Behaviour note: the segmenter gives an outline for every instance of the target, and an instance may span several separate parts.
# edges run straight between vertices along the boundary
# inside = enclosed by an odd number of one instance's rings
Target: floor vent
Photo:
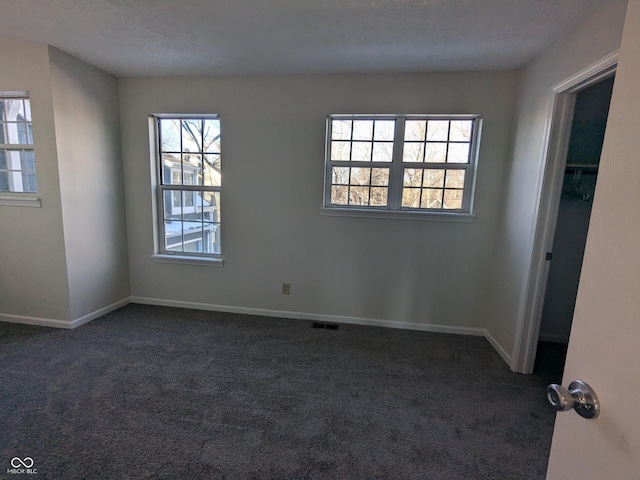
[[[320,329],[337,330],[339,329],[339,325],[334,323],[314,322],[313,322],[311,326],[316,329]]]

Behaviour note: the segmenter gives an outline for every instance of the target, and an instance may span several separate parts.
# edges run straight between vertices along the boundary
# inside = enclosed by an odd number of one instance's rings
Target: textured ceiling
[[[347,72],[405,72],[502,69],[520,67],[596,6],[606,5],[611,0],[62,0],[0,0],[0,36],[10,39],[50,44],[118,76],[221,74],[328,73]]]

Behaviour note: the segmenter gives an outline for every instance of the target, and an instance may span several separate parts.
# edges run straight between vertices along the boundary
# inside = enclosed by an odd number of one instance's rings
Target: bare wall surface
[[[64,228],[71,301],[71,320],[76,319],[129,297],[128,265],[123,178],[120,141],[117,79],[50,46],[51,69]]]
[[[492,289],[486,317],[488,330],[505,350],[512,352],[518,321],[521,316],[522,301],[531,258],[537,215],[538,198],[544,171],[544,138],[553,87],[560,82],[587,67],[619,47],[627,1],[613,0],[597,10],[577,29],[556,42],[522,72],[518,96],[517,129],[512,163],[506,173],[504,198],[502,202],[501,221],[497,230]]]
[[[421,325],[432,324],[465,327],[484,327],[481,315],[493,270],[489,261],[493,247],[501,187],[507,164],[515,97],[516,74],[512,72],[444,74],[158,78],[120,79],[120,104],[126,192],[132,296],[197,303],[394,321]],[[325,129],[326,116],[331,113],[480,113],[484,118],[476,192],[475,223],[462,223],[329,217],[321,215]],[[222,230],[223,268],[155,263],[149,259],[153,252],[153,225],[148,122],[149,113],[220,113],[222,122]],[[291,283],[291,296],[280,294],[281,282]]]
[[[0,206],[0,310],[0,319],[3,315],[68,320],[70,315],[69,287],[66,267],[62,220],[62,212],[59,183],[54,119],[48,49],[43,45],[16,44],[0,42],[0,91],[29,91],[32,111],[35,157],[38,187],[38,196],[42,202],[42,208],[10,206]]]

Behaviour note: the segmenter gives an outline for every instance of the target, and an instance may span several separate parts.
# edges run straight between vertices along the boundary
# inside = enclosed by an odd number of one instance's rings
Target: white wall
[[[90,319],[129,299],[129,292],[123,179],[119,132],[118,87],[116,79],[55,49],[45,46],[2,42],[0,46],[0,91],[28,91],[31,99],[38,192],[43,207],[0,206],[0,320],[68,327]]]
[[[132,78],[120,80],[121,120],[126,189],[132,297],[139,301],[167,301],[290,312],[300,315],[330,315],[406,323],[418,327],[432,324],[459,327],[482,327],[485,321],[479,314],[485,300],[492,269],[490,263],[503,175],[507,168],[517,76],[512,72],[450,74],[235,77],[199,78]],[[325,120],[329,113],[481,113],[484,117],[476,197],[476,221],[470,224],[421,221],[321,217]],[[222,227],[223,268],[155,263],[150,259],[153,250],[148,117],[150,113],[221,113],[223,162]],[[291,296],[280,294],[281,282],[291,282]]]
[[[51,73],[63,214],[64,235],[70,288],[71,318],[76,319],[128,298],[129,287],[123,177],[119,129],[118,84],[117,79],[50,46]]]
[[[496,247],[493,262],[493,285],[485,316],[488,330],[510,356],[513,351],[517,324],[522,315],[522,308],[528,270],[530,264],[537,217],[537,209],[544,167],[543,144],[553,86],[590,65],[619,47],[626,6],[626,1],[612,0],[591,15],[576,29],[549,47],[522,72],[517,113],[517,129],[512,162],[506,175],[506,186],[502,206],[501,220],[496,235]]]
[[[62,221],[62,210],[58,172],[54,118],[48,50],[45,45],[34,45],[0,42],[0,91],[29,91],[32,110],[35,157],[39,197],[42,201],[42,208],[11,206],[0,206],[0,320],[21,321],[31,318],[45,318],[64,321],[70,318],[70,304]]]

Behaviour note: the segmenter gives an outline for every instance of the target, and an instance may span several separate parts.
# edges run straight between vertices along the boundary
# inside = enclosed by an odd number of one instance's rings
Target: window
[[[456,115],[452,116],[430,115],[332,115],[328,117],[324,202],[325,211],[370,212],[403,212],[408,215],[423,214],[468,216],[471,212],[474,178],[481,118],[477,115]]]
[[[220,119],[216,115],[202,116],[157,115],[153,117],[154,128],[157,141],[156,163],[157,169],[157,205],[159,229],[158,253],[192,257],[216,258],[220,256],[220,200],[221,188]]]
[[[9,192],[32,193],[37,192],[31,111],[30,102],[27,92],[5,93],[0,92],[0,192]]]

